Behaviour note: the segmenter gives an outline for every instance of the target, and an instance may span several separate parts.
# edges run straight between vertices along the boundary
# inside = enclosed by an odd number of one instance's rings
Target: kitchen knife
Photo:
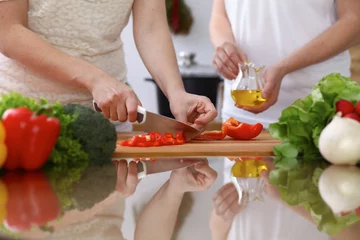
[[[188,141],[201,134],[201,131],[187,124],[181,122],[174,119],[150,112],[138,105],[137,112],[137,122],[142,125],[142,128],[147,132],[158,132],[162,134],[165,133],[170,133],[175,134],[178,132],[183,132],[185,140]],[[93,106],[96,111],[101,112],[101,109],[97,105],[95,101],[93,101]]]
[[[170,171],[187,167],[191,166],[199,162],[207,160],[203,158],[170,158],[168,159],[157,159],[155,162],[147,160],[142,160],[137,163],[138,173],[138,179],[141,179],[148,175],[153,174]]]

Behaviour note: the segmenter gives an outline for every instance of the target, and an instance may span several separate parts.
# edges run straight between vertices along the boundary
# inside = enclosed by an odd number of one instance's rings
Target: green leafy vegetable
[[[313,218],[318,224],[318,229],[332,235],[334,235],[355,222],[360,221],[360,217],[353,214],[343,217],[335,216],[331,210],[322,199],[319,193],[318,186],[318,181],[322,172],[327,166],[328,162],[322,158],[318,148],[319,137],[322,131],[335,115],[336,109],[336,102],[341,99],[345,99],[355,103],[360,100],[360,85],[356,82],[339,74],[335,73],[324,77],[319,83],[314,86],[312,92],[307,97],[296,101],[282,112],[278,122],[271,124],[269,130],[272,137],[282,141],[282,143],[274,148],[276,170],[270,172],[270,181],[273,185],[278,186],[283,200],[290,205],[302,205],[310,212]]]
[[[293,158],[275,157],[275,164],[276,170],[270,171],[270,183],[278,187],[282,198],[285,202],[292,206],[303,206],[310,212],[313,219],[318,225],[318,230],[323,231],[330,235],[333,235],[350,226],[354,223],[360,221],[360,217],[354,213],[347,216],[336,216],[322,199],[318,187],[318,182],[323,170],[329,165],[322,159],[310,163],[304,159]]]
[[[335,115],[335,105],[338,100],[345,99],[354,102],[360,101],[360,85],[352,79],[344,77],[336,73],[324,77],[319,83],[315,85],[310,95],[304,98],[296,101],[282,112],[282,114],[277,123],[271,124],[269,129],[271,136],[283,142],[282,145],[277,147],[274,152],[278,156],[289,157],[289,152],[292,158],[297,149],[297,155],[306,159],[313,159],[321,155],[318,149],[318,142],[321,132],[324,128]]]
[[[48,104],[52,110],[44,113],[47,115],[57,117],[61,123],[61,132],[57,142],[52,152],[49,163],[53,163],[58,168],[65,168],[71,167],[72,164],[80,162],[88,162],[88,155],[82,148],[80,141],[73,136],[72,129],[69,127],[71,123],[75,121],[75,117],[65,113],[62,105],[58,103],[50,105],[45,99],[36,100],[31,98],[25,97],[18,93],[9,93],[1,96],[0,101],[0,117],[7,109],[21,107],[26,107],[33,111],[36,111]]]
[[[79,105],[73,104],[66,104],[64,108],[65,113],[74,116],[74,121],[70,122],[70,127],[73,131],[74,137],[79,140],[84,150],[90,158],[90,164],[102,164],[110,161],[116,147],[117,136],[115,127],[106,117],[99,113],[87,107]]]

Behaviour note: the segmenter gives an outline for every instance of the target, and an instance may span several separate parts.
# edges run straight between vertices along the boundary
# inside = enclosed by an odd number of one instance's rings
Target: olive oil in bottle
[[[239,194],[239,198],[238,203],[247,203],[257,201],[264,201],[263,195],[264,189],[264,179],[260,178],[262,170],[269,170],[265,162],[261,160],[258,160],[250,158],[249,159],[245,159],[238,161],[236,161],[231,170],[231,179],[237,190]]]
[[[245,160],[236,161],[231,170],[232,177],[233,176],[239,178],[259,178],[262,170],[268,170],[267,166],[265,162],[261,160],[251,159],[243,159]]]
[[[237,104],[238,105],[242,106],[246,106],[250,107],[259,106],[265,102],[267,100],[263,98],[262,97],[262,90],[232,90],[231,93],[231,95],[233,99]]]

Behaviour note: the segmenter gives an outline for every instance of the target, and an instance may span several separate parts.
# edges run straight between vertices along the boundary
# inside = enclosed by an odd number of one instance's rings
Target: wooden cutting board
[[[155,147],[125,147],[118,145],[113,155],[113,158],[122,158],[149,157],[153,158],[160,157],[194,157],[203,156],[207,157],[216,156],[232,157],[249,156],[273,156],[273,147],[281,142],[272,138],[268,132],[264,132],[257,137],[258,138],[246,141],[240,141],[229,138],[219,141],[192,141],[183,145]],[[143,132],[130,132],[128,133],[118,133],[118,142],[122,141],[136,135],[143,134]]]

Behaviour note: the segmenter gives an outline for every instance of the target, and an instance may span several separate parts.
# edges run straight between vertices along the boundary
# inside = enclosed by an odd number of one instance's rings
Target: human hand
[[[205,159],[192,166],[180,169],[174,170],[171,174],[169,181],[169,187],[171,190],[173,192],[182,194],[186,192],[203,191],[209,188],[215,181],[217,177],[217,172],[210,167],[207,160]]]
[[[237,192],[236,188],[233,183],[227,183],[221,188],[216,193],[213,198],[213,204],[214,212],[225,221],[231,221],[232,223],[233,218],[240,212],[246,208],[248,203],[248,195],[244,195],[242,200],[240,204],[238,203],[239,197],[238,190]]]
[[[127,122],[125,121],[135,122],[137,118],[137,108],[141,103],[134,91],[130,87],[123,83],[119,81],[108,76],[105,76],[98,81],[94,81],[91,87],[91,92],[94,100],[105,116],[110,119],[114,121]]]
[[[270,197],[276,200],[282,201],[281,196],[281,195],[277,187],[271,184],[269,180],[269,175],[271,171],[275,169],[275,167],[272,159],[264,159],[262,160],[266,163],[268,170],[262,170],[261,175],[262,180],[263,178],[264,184],[264,192]]]
[[[182,122],[186,123],[190,123],[194,127],[201,130],[205,128],[208,123],[215,119],[217,115],[217,111],[215,107],[208,97],[201,96],[187,93],[183,91],[169,97],[170,107],[173,114],[176,119]]]
[[[239,63],[243,62],[248,60],[247,55],[239,48],[234,44],[227,42],[225,42],[220,46],[216,48],[216,50],[215,54],[213,58],[213,65],[217,71],[217,72],[223,76],[227,79],[232,80],[236,78],[239,73],[239,66],[238,68]]]
[[[117,192],[121,192],[124,196],[128,196],[132,195],[135,191],[137,186],[140,181],[138,178],[138,170],[136,162],[132,161],[128,164],[127,160],[122,160],[118,161],[116,160],[112,162],[116,165],[115,166],[117,174],[116,190]]]
[[[266,99],[266,102],[259,106],[251,107],[236,105],[238,107],[242,109],[256,114],[259,113],[263,112],[272,106],[277,102],[279,94],[282,81],[286,74],[285,70],[281,67],[277,65],[275,65],[265,70],[263,77],[264,79],[264,87],[262,91],[262,97]]]

